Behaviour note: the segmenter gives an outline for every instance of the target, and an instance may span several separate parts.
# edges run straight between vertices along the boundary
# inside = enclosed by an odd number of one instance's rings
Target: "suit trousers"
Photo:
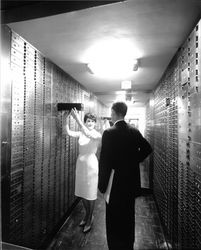
[[[106,202],[106,229],[107,241],[109,250],[133,250],[134,248],[135,234],[135,198],[131,198],[133,199],[110,199],[110,201],[108,205]]]

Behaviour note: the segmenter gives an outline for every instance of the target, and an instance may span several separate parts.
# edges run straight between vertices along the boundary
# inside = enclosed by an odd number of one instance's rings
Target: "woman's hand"
[[[77,108],[73,108],[71,111],[71,114],[73,117],[78,123],[79,125],[81,120],[77,110],[75,109]]]

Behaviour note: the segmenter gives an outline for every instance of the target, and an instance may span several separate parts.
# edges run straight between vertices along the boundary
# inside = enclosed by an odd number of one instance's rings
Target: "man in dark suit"
[[[109,201],[106,202],[106,231],[109,250],[133,250],[135,238],[135,199],[139,194],[141,186],[140,185],[140,174],[139,163],[143,161],[152,151],[151,146],[138,130],[125,122],[124,118],[127,112],[127,105],[123,102],[117,102],[112,105],[111,114],[111,118],[114,125],[108,129],[104,131],[102,138],[102,145],[99,162],[99,180],[98,187],[101,193],[105,194],[106,190],[108,191],[108,184],[111,180],[110,176],[113,169],[114,172]]]

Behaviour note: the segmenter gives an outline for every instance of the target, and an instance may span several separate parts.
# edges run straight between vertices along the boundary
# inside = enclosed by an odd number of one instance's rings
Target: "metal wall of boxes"
[[[147,106],[147,135],[154,149],[152,162],[153,168],[153,189],[163,225],[169,242],[173,249],[201,249],[201,20],[193,30],[170,63],[159,84],[155,90],[153,96]]]
[[[75,171],[75,165],[78,152],[78,147],[77,140],[66,135],[62,126],[62,113],[57,111],[57,102],[80,102],[84,104],[85,110],[95,112],[97,115],[104,116],[105,109],[103,105],[96,100],[95,96],[85,90],[81,85],[42,55],[39,51],[21,37],[6,26],[2,28],[4,62],[4,67],[7,71],[4,76],[4,86],[1,117],[2,125],[1,137],[4,142],[1,149],[2,157],[2,226],[3,241],[36,249],[40,247],[73,205],[76,199],[74,195]],[[71,118],[70,126],[73,130],[77,130],[78,128],[73,118]],[[88,101],[93,100],[95,108],[91,111]],[[82,111],[82,118],[84,114]]]

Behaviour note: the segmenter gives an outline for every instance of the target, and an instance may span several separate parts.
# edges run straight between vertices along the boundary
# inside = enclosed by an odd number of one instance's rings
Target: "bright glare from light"
[[[126,99],[126,91],[117,91],[116,94],[117,94],[115,102],[116,101],[125,101]]]
[[[88,66],[94,74],[101,77],[116,78],[125,78],[129,76],[133,73],[133,67],[136,62],[136,58],[140,58],[140,53],[135,49],[133,44],[126,40],[118,39],[106,40],[98,43],[89,49],[85,55],[84,61],[87,62]]]
[[[125,95],[126,93],[126,91],[124,90],[120,90],[122,91],[116,91],[116,94],[119,95]]]
[[[132,106],[134,103],[130,101],[126,101],[126,103],[128,106]]]
[[[88,64],[88,66],[94,74],[101,77],[114,78],[124,78],[129,76],[133,73],[132,68],[133,68],[132,66],[133,64],[126,63],[121,62],[117,63],[117,62],[110,60],[112,61],[107,60],[107,62],[95,62]]]
[[[2,96],[3,93],[7,93],[7,91],[9,91],[8,87],[10,83],[10,80],[12,80],[11,75],[11,73],[9,61],[8,57],[6,57],[3,55],[2,55],[0,60],[1,60],[0,70],[1,74],[0,79],[1,83],[0,90],[0,99],[3,103],[4,96]],[[1,104],[0,107],[1,109]]]
[[[132,85],[132,82],[129,80],[125,80],[121,82],[121,89],[131,89]]]
[[[149,103],[152,108],[154,105],[154,99],[150,99]]]
[[[92,108],[94,107],[94,102],[93,101],[89,101],[88,104],[89,107]]]

